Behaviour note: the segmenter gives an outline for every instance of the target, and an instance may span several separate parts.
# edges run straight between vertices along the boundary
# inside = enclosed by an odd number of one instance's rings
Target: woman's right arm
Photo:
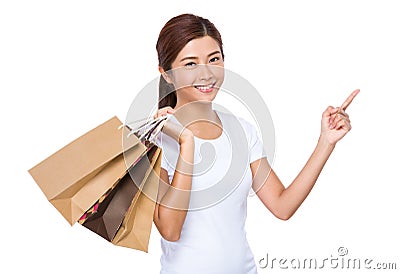
[[[154,222],[160,233],[163,238],[169,241],[175,241],[179,240],[183,224],[185,220],[189,204],[192,181],[194,146],[194,136],[190,130],[180,127],[175,124],[167,122],[163,129],[164,132],[175,139],[180,144],[180,150],[174,174],[171,182],[169,182],[168,174],[166,170],[161,167],[159,189],[157,201],[154,213]]]

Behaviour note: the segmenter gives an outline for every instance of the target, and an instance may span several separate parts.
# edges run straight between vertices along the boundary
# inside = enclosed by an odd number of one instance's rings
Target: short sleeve
[[[262,140],[259,136],[256,126],[244,118],[239,116],[236,116],[232,114],[227,114],[219,111],[220,116],[225,118],[228,126],[230,124],[235,125],[236,121],[239,121],[243,131],[244,131],[247,139],[248,147],[247,156],[249,163],[251,163],[259,159],[263,158],[267,158],[267,154]],[[236,130],[231,128],[232,132]]]
[[[161,162],[161,168],[165,169],[168,173],[168,174],[171,178],[176,168],[177,156],[178,158],[179,152],[179,146],[171,137],[167,135],[162,132],[160,132],[154,141],[157,146],[161,148],[162,153]]]
[[[155,144],[160,148],[161,148],[162,153],[161,162],[161,168],[163,168],[168,171],[169,171],[166,157],[165,150],[165,143],[163,143],[163,139],[164,139],[162,135],[164,133],[160,132],[155,140]]]
[[[248,131],[250,136],[249,137],[249,159],[250,163],[251,163],[259,159],[267,156],[262,140],[259,136],[255,126],[249,123],[247,123],[250,129]]]

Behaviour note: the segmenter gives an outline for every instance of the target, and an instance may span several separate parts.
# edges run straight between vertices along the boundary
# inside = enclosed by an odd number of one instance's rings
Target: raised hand
[[[186,141],[194,139],[193,138],[193,134],[188,128],[184,127],[181,125],[167,120],[162,129],[163,132],[171,137],[180,144],[181,144]],[[177,111],[172,108],[168,106],[163,108],[159,109],[153,117],[156,118],[163,116],[174,115]]]
[[[356,96],[361,90],[357,89],[350,94],[350,95],[340,107],[334,107],[330,106],[324,111],[322,115],[321,128],[321,138],[330,144],[334,145],[348,133],[351,129],[351,125],[350,121],[349,116],[345,111],[350,104]]]

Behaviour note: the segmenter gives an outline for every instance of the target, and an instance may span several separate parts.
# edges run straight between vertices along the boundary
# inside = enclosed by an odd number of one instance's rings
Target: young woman
[[[161,273],[222,273],[233,274],[257,273],[256,265],[245,235],[246,201],[251,187],[263,203],[278,219],[287,220],[293,215],[312,189],[323,167],[338,141],[351,129],[349,117],[344,111],[360,90],[354,91],[341,107],[329,107],[322,113],[321,132],[315,149],[304,167],[292,183],[286,189],[271,168],[264,153],[262,144],[253,126],[243,119],[230,114],[215,110],[212,103],[224,79],[224,55],[220,33],[209,20],[190,14],[183,14],[169,20],[161,30],[157,44],[160,74],[160,92],[159,108],[154,118],[169,114],[169,118],[157,140],[163,152],[160,177],[160,188],[154,216],[154,222],[162,237]],[[243,170],[243,176],[235,183],[230,175],[236,171],[229,167],[234,159],[243,159],[248,168]],[[205,159],[208,155],[199,150],[207,143],[213,146],[213,160]],[[224,132],[231,132],[233,122],[238,133],[238,124],[245,137],[227,136]],[[218,188],[218,185],[230,180],[227,184],[229,191],[224,188]],[[208,164],[208,168],[198,167],[204,162]],[[233,150],[240,144],[245,149]]]

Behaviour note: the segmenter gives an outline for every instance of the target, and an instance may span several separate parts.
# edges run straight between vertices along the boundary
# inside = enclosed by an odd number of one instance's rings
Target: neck
[[[191,123],[192,121],[199,120],[216,121],[217,119],[216,115],[212,107],[212,102],[206,101],[199,101],[186,103],[182,104],[182,103],[178,101],[174,109],[176,110],[175,117],[180,121],[185,123],[183,124]]]

